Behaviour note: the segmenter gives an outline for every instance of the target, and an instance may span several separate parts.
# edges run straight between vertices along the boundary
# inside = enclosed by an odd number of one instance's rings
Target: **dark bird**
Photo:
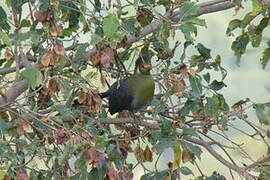
[[[152,101],[154,94],[155,86],[154,81],[149,71],[152,69],[150,58],[146,56],[141,56],[136,60],[134,74],[129,77],[120,80],[116,82],[110,87],[108,91],[100,94],[100,98],[108,98],[109,104],[109,111],[111,115],[121,111],[126,110],[134,111],[142,109],[148,105]]]

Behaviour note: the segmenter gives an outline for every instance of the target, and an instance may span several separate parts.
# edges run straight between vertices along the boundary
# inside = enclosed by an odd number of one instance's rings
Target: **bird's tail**
[[[109,96],[109,92],[107,90],[106,92],[100,93],[99,94],[100,97],[103,98],[107,98]]]

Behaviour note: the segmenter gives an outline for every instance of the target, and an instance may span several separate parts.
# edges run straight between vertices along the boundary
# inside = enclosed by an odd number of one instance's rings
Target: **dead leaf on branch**
[[[18,171],[17,169],[16,176],[17,180],[28,180],[29,178],[29,177],[24,170],[20,169]]]
[[[56,129],[58,130],[53,130],[52,133],[55,140],[56,138],[56,142],[61,145],[63,145],[68,137],[69,137],[68,133],[63,129]]]
[[[65,56],[66,54],[65,47],[64,49],[63,45],[58,43],[54,43],[54,45],[53,49],[56,54],[61,56]]]
[[[101,51],[97,51],[89,57],[90,61],[91,61],[93,66],[97,67],[101,65],[102,67],[109,68],[111,63],[115,58],[116,54],[116,51],[110,47],[107,47],[105,48]]]
[[[153,160],[153,156],[152,152],[149,147],[148,144],[143,153],[144,158],[144,162],[152,162]]]
[[[193,162],[193,159],[190,153],[190,150],[187,148],[183,148],[182,155],[182,162],[184,163],[189,162]]]
[[[13,58],[13,56],[11,52],[8,48],[5,48],[4,57],[6,60],[12,60]]]
[[[138,144],[135,149],[134,152],[134,154],[138,162],[143,162],[144,157],[143,150],[140,146],[139,144]]]
[[[50,50],[48,51],[44,54],[43,55],[41,58],[41,64],[46,67],[48,67],[49,66],[51,61],[54,57],[54,55],[53,51]]]
[[[174,74],[170,74],[168,77],[168,79],[165,83],[165,87],[168,89],[172,89],[175,95],[178,96],[182,96],[183,92],[185,91],[186,87],[185,81],[182,79],[181,79]]]
[[[18,135],[24,135],[27,131],[31,129],[31,125],[30,122],[24,119],[18,119],[16,122],[16,131]]]
[[[45,10],[47,11],[35,11],[34,16],[36,19],[38,21],[42,23],[46,22],[47,21],[51,21],[53,17],[52,13],[50,9]]]
[[[105,164],[106,161],[105,154],[102,153],[98,151],[92,147],[90,148],[89,148],[84,152],[84,156],[86,161],[89,165],[104,164]]]
[[[107,176],[109,180],[119,180],[120,178],[117,172],[113,166],[110,166],[107,171]]]
[[[62,78],[58,77],[53,77],[55,78],[50,79],[47,85],[49,92],[49,94],[53,95],[54,94],[64,90],[64,89],[61,83]]]
[[[79,94],[78,101],[79,103],[85,105],[87,108],[87,112],[90,113],[98,113],[100,110],[101,109],[102,101],[97,90],[95,89],[91,89],[87,91],[86,92],[82,90],[81,90]]]
[[[52,22],[50,28],[49,33],[50,31],[51,36],[55,37],[59,36],[63,36],[63,27],[60,25],[53,23]]]

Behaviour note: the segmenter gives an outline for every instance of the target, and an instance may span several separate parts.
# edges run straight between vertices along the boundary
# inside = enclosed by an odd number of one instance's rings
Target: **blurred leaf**
[[[181,21],[188,17],[189,16],[196,14],[198,10],[198,7],[194,5],[196,4],[189,2],[185,2],[183,6],[180,8],[180,12],[178,18],[179,16],[180,21]]]
[[[192,45],[192,42],[190,41],[185,41],[184,46],[183,52],[180,59],[182,63],[185,58],[186,56],[186,50],[188,46]]]
[[[106,174],[106,170],[105,167],[101,166],[96,166],[98,167],[93,167],[89,173],[87,178],[86,179],[100,180],[104,180]]]
[[[180,172],[184,175],[190,175],[194,173],[187,167],[186,166],[182,166],[180,169]]]
[[[218,112],[219,108],[219,98],[215,95],[211,96],[213,97],[208,97],[206,98],[207,102],[205,105],[205,112],[208,117],[212,117],[216,115],[218,115],[219,111]]]
[[[237,28],[239,28],[241,25],[241,20],[237,19],[233,19],[235,20],[230,21],[226,31],[227,36],[228,34],[229,36],[231,32]]]
[[[103,151],[108,143],[108,139],[109,140],[107,136],[103,135],[104,136],[98,136],[95,143],[95,148],[100,151]]]
[[[194,97],[198,97],[202,95],[202,87],[200,79],[198,79],[198,78],[194,76],[190,76],[189,80],[192,90],[192,94]]]
[[[261,65],[262,63],[262,67],[264,70],[266,66],[270,59],[270,47],[265,49],[264,48],[263,55],[260,59]]]
[[[266,106],[264,105],[266,104],[255,104],[254,107],[256,112],[257,118],[258,116],[259,121],[261,124],[270,125],[270,108]]]
[[[181,162],[182,158],[182,149],[180,147],[180,141],[176,141],[173,147],[174,155],[174,163],[178,166],[176,167],[180,167]]]
[[[207,73],[203,75],[203,77],[208,84],[210,80],[210,75],[208,71]]]
[[[7,31],[11,28],[10,27],[7,21],[7,15],[3,8],[2,7],[1,5],[0,8],[0,20],[1,18],[0,25],[0,30],[2,30],[2,29]]]
[[[168,137],[169,138],[160,138],[158,142],[158,143],[153,146],[158,153],[161,153],[166,149],[173,146],[174,143],[172,139]]]
[[[109,38],[113,38],[115,34],[118,30],[119,25],[119,21],[117,17],[115,16],[117,15],[111,14],[105,17],[102,25],[103,31],[105,36]]]
[[[0,40],[2,40],[4,44],[8,45],[6,46],[11,46],[12,42],[7,33],[6,33],[2,31],[0,31]]]
[[[247,98],[243,100],[241,100],[232,105],[232,107],[233,109],[237,108],[242,105],[248,102],[250,102],[250,100],[251,99]]]
[[[223,87],[227,87],[226,86],[222,81],[213,80],[215,81],[212,81],[212,82],[209,86],[212,90],[217,91],[223,88]]]
[[[200,54],[201,55],[206,59],[210,59],[211,58],[211,54],[209,53],[211,53],[211,49],[207,48],[203,45],[200,43],[198,43],[196,47]]]
[[[200,160],[201,158],[200,157],[202,153],[202,151],[200,147],[192,144],[185,141],[182,141],[181,144],[183,148],[188,148],[191,152],[192,153],[198,157]]]
[[[197,35],[197,30],[196,26],[195,26],[191,24],[183,24],[179,26],[180,31],[181,30],[184,35],[186,40],[191,41],[192,41],[191,34],[192,32],[196,37]]]
[[[250,13],[247,13],[241,23],[241,28],[243,29],[247,27],[245,26],[248,26],[252,20],[256,18],[257,15],[255,13],[255,16],[252,12],[248,12]]]
[[[252,0],[252,7],[253,5],[252,15],[256,15],[262,12],[263,8],[261,2],[258,0]]]
[[[236,62],[238,66],[240,63],[241,56],[245,53],[246,49],[247,46],[249,42],[249,38],[248,38],[247,34],[243,34],[243,35],[237,37],[235,41],[232,43],[231,48],[234,52],[235,56],[236,54],[237,60]]]
[[[193,24],[206,27],[206,21],[204,19],[200,19],[195,17],[196,18],[193,18],[185,20],[183,21],[187,24]]]
[[[37,68],[31,67],[32,68],[28,68],[22,71],[20,75],[21,79],[24,79],[28,81],[28,88],[30,88],[34,89],[40,85],[42,81],[42,75],[41,73]]]
[[[123,20],[122,25],[123,29],[131,34],[136,36],[139,35],[139,31],[140,32],[138,28],[135,27],[135,25],[137,21],[134,17],[130,17],[130,18]]]
[[[102,37],[96,34],[93,34],[91,37],[91,45],[95,45],[102,41],[104,39]]]

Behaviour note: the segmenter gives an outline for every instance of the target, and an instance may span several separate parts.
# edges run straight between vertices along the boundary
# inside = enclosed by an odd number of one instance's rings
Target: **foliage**
[[[258,178],[263,180],[269,173],[269,154],[253,164],[244,166],[235,163],[228,154],[226,147],[212,137],[209,132],[213,132],[222,136],[233,127],[231,122],[236,119],[252,127],[256,132],[250,138],[259,138],[269,148],[268,140],[269,132],[258,128],[254,123],[249,121],[246,110],[253,107],[260,124],[270,125],[269,114],[270,103],[253,103],[250,99],[240,100],[230,108],[220,90],[226,87],[224,80],[228,72],[221,66],[222,56],[212,53],[211,48],[196,40],[199,27],[207,31],[207,22],[198,16],[204,13],[214,12],[234,7],[237,12],[241,10],[241,0],[228,1],[194,2],[183,0],[102,1],[98,0],[92,1],[79,0],[69,1],[35,0],[5,0],[5,6],[0,7],[0,54],[1,94],[0,131],[1,135],[0,146],[0,158],[1,164],[0,179],[17,179],[21,180],[36,179],[133,179],[136,167],[141,166],[145,173],[139,178],[143,180],[162,179],[175,179],[188,176],[199,180],[226,179],[214,169],[212,175],[208,175],[203,172],[197,174],[191,170],[190,165],[197,167],[204,148],[231,170],[245,178],[253,178],[249,171],[257,172]],[[156,84],[156,95],[148,109],[136,115],[140,118],[139,122],[127,112],[119,113],[117,117],[111,117],[107,112],[106,102],[101,101],[99,87],[96,82],[104,86],[111,78],[120,79],[133,72],[129,69],[136,57],[142,55],[150,56],[154,65],[153,74]],[[254,48],[265,46],[260,59],[262,68],[266,68],[270,57],[270,41],[264,41],[265,30],[269,28],[269,16],[270,2],[265,0],[253,0],[249,2],[253,9],[242,18],[231,20],[226,31],[227,36],[236,36],[231,46],[239,65],[242,56],[250,45]],[[168,163],[166,169],[162,169],[158,166],[159,158],[168,148],[172,149],[174,160]],[[184,37],[184,41],[172,45],[171,39],[176,37],[178,31]],[[226,152],[229,158],[221,156],[212,148],[214,144]],[[172,58],[183,44],[182,54],[173,63]],[[152,170],[144,166],[146,162],[155,165]],[[216,4],[223,5],[224,9],[214,9]],[[195,54],[188,53],[187,48],[195,50]],[[234,148],[243,154],[241,146]],[[220,76],[212,76],[213,71]]]

